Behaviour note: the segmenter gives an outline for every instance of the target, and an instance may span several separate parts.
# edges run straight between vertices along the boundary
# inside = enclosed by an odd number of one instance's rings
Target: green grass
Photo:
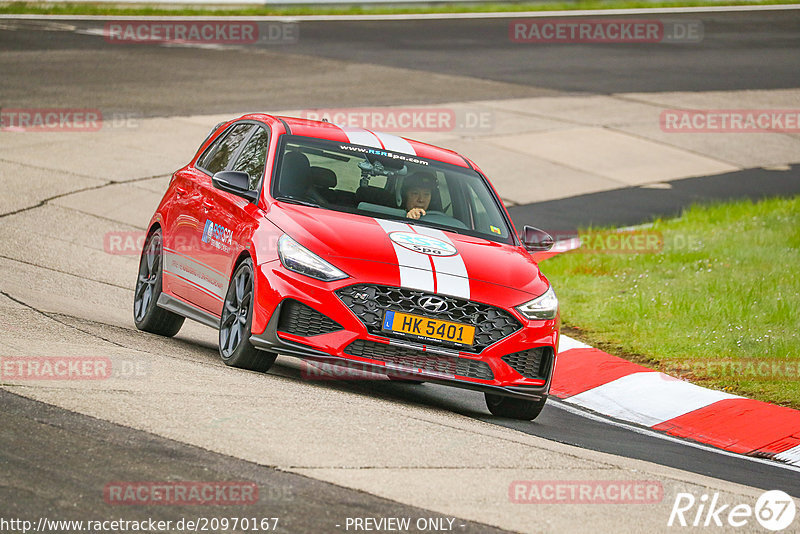
[[[234,8],[224,7],[170,7],[149,5],[145,2],[139,5],[125,7],[111,3],[86,4],[82,3],[49,4],[45,2],[0,2],[0,14],[90,15],[145,16],[191,16],[198,15],[235,16],[302,15],[319,15],[324,14],[337,15],[483,12],[507,12],[563,10],[639,8],[706,6],[735,5],[767,5],[800,3],[800,0],[741,0],[725,1],[703,0],[668,1],[595,0],[567,2],[514,3],[510,2],[463,4],[402,5],[402,0],[398,0],[398,5],[380,6],[357,5],[323,6],[308,5],[292,6],[261,6]]]
[[[754,204],[749,201],[692,207],[676,219],[656,220],[650,230],[662,233],[664,246],[660,253],[619,254],[570,252],[542,262],[542,269],[554,285],[560,300],[565,333],[607,351],[699,384],[774,403],[800,408],[800,217],[800,197],[788,199],[769,199]],[[762,362],[781,366],[784,375],[771,370],[731,372],[726,362],[752,364]],[[784,369],[793,364],[794,371]]]

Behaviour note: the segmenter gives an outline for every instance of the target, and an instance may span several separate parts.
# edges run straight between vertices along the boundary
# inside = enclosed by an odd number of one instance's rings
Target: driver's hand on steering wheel
[[[418,219],[426,214],[425,210],[421,208],[413,208],[407,212],[407,217],[410,218],[414,219]]]

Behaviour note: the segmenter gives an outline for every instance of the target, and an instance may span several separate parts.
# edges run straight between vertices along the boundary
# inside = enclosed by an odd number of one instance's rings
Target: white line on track
[[[573,10],[522,12],[462,13],[385,14],[371,15],[319,15],[275,16],[130,16],[95,15],[58,15],[14,14],[0,15],[0,19],[39,20],[126,20],[148,21],[189,20],[201,21],[208,20],[218,21],[222,19],[227,20],[298,22],[325,21],[393,21],[416,20],[473,19],[499,19],[571,17],[599,17],[608,16],[716,13],[767,11],[800,10],[800,4],[779,4],[775,5],[683,7],[592,10]]]
[[[783,463],[773,460],[749,456],[728,451],[686,440],[681,439],[638,426],[628,424],[609,418],[569,405],[565,401],[549,396],[547,403],[552,406],[578,416],[602,423],[607,424],[628,430],[639,434],[680,444],[709,452],[767,465],[800,473],[800,466],[796,466]]]

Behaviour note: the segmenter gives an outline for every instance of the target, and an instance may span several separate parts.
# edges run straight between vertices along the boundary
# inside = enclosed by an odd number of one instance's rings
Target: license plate
[[[475,327],[468,325],[392,311],[386,311],[383,323],[383,330],[388,331],[407,334],[425,338],[446,341],[462,345],[472,345],[474,341]]]

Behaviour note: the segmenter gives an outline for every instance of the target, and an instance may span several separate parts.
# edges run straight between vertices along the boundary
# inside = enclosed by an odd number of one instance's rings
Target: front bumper
[[[288,271],[278,261],[260,265],[257,273],[253,331],[250,339],[255,348],[285,355],[382,374],[401,375],[420,380],[536,401],[547,397],[552,379],[558,336],[558,321],[528,321],[509,306],[497,306],[514,315],[522,325],[520,329],[475,353],[379,335],[369,331],[367,325],[335,294],[338,289],[364,282],[352,278],[334,282],[322,282]],[[285,314],[298,301],[326,318],[340,329],[321,333],[303,328],[300,334],[287,332]],[[506,361],[516,362],[510,356],[541,348],[541,376],[535,378],[525,377]],[[369,283],[381,283],[380,276],[376,275]]]

